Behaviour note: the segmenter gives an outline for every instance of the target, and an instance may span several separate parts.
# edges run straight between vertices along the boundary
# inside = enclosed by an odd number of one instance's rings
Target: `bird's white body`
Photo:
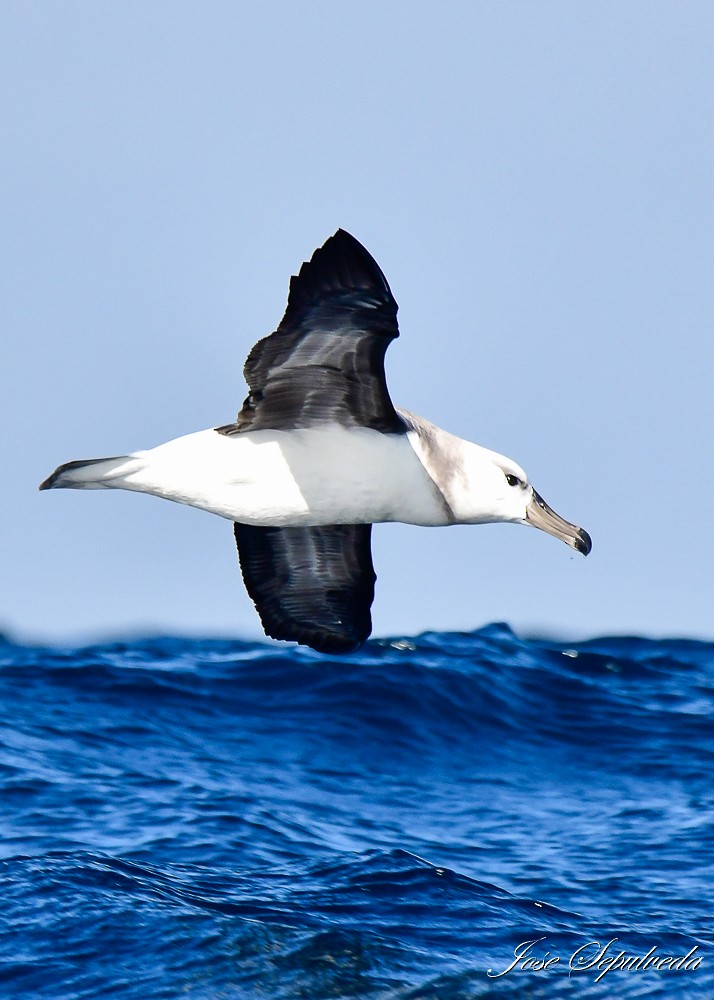
[[[337,425],[290,430],[262,430],[228,435],[209,429],[189,434],[148,450],[64,470],[55,486],[82,489],[120,489],[146,493],[202,509],[233,521],[260,526],[295,526],[395,522],[429,526],[511,519],[504,505],[514,495],[504,479],[504,465],[525,480],[525,473],[510,460],[450,434],[425,421],[402,412],[411,425],[406,434],[385,434],[365,428],[344,428]],[[522,521],[526,498],[522,497],[512,519]],[[440,456],[440,469],[433,468],[435,453]]]

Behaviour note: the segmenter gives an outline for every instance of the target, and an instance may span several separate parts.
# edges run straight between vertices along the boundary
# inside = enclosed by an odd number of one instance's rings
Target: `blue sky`
[[[604,632],[714,636],[712,571],[712,274],[714,110],[714,6],[701,2],[340,2],[123,2],[43,4],[25,0],[1,5],[2,226],[8,251],[2,272],[3,574],[0,626],[24,638],[73,638],[151,630],[259,636],[259,623],[243,588],[228,522],[151,498],[121,493],[36,492],[38,482],[63,460],[125,453],[231,419],[244,396],[242,361],[255,340],[274,329],[284,310],[289,277],[338,226],[347,228],[376,255],[400,304],[401,338],[387,354],[388,378],[394,400],[456,433],[515,458],[556,511],[589,529],[595,546],[587,561],[542,533],[508,525],[431,529],[386,524],[375,529],[375,635],[472,628],[500,619],[520,630],[579,637]]]

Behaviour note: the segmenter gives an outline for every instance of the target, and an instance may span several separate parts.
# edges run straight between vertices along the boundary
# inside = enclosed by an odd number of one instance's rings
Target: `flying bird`
[[[234,422],[183,436],[154,448],[116,457],[63,463],[39,488],[118,489],[142,492],[202,509],[232,521],[244,582],[269,637],[301,643],[323,653],[349,653],[369,637],[376,576],[371,555],[371,524],[397,522],[428,526],[511,522],[540,528],[587,556],[592,547],[588,533],[557,515],[536,492],[523,469],[511,459],[450,434],[421,417],[392,405],[383,368],[386,349],[398,335],[397,304],[376,261],[354,237],[340,228],[291,279],[286,313],[276,331],[253,346],[243,369],[249,392]]]

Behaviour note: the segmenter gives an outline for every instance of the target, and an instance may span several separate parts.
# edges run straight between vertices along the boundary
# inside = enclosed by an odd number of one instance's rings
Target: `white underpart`
[[[54,486],[85,489],[111,488],[142,492],[202,509],[234,521],[263,526],[299,526],[344,523],[375,523],[393,521],[429,526],[498,520],[520,520],[524,515],[523,500],[517,510],[510,510],[514,497],[499,463],[510,461],[421,421],[431,434],[430,450],[414,428],[406,434],[386,434],[366,429],[346,429],[335,425],[286,431],[266,430],[227,435],[209,429],[184,436],[152,449],[62,472]]]
[[[205,510],[234,521],[257,525],[287,526],[394,521],[432,525],[446,522],[433,486],[404,435],[385,435],[369,430],[347,430],[333,426],[289,431],[258,431],[226,436],[211,429],[190,434],[149,450],[66,473],[56,485],[78,488],[113,488],[147,493]]]

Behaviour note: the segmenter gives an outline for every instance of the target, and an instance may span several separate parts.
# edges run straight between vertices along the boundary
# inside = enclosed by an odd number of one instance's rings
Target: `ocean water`
[[[2,730],[0,734],[0,996],[28,998],[193,998],[369,998],[373,1000],[465,1000],[480,997],[714,998],[714,645],[692,641],[604,638],[572,645],[521,639],[502,624],[467,634],[426,634],[410,639],[372,642],[356,655],[331,659],[306,650],[237,641],[158,638],[77,648],[46,648],[0,643]]]

